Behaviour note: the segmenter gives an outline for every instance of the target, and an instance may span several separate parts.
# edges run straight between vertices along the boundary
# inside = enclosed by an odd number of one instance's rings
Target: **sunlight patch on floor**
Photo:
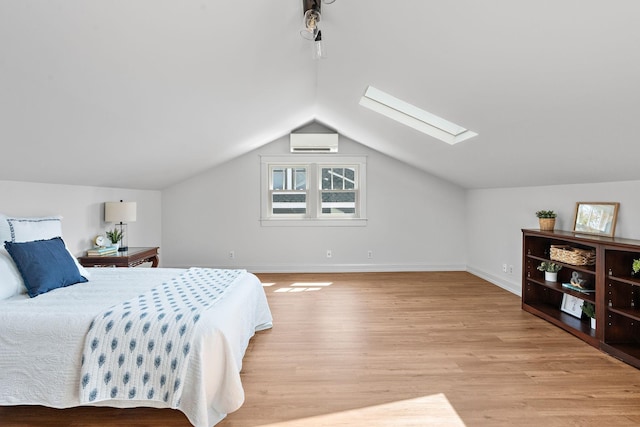
[[[301,288],[280,288],[273,292],[284,292],[293,293],[297,292],[316,291],[323,289],[321,288],[310,288],[312,287],[305,288],[299,287]]]
[[[301,419],[263,425],[259,427],[351,427],[356,426],[379,427],[423,427],[428,426],[457,427],[465,427],[465,425],[449,402],[444,394],[437,394],[428,396],[340,412]]]
[[[275,292],[283,293],[284,292],[293,293],[297,292],[318,291],[325,287],[331,286],[334,283],[330,282],[308,282],[306,283],[299,282],[291,284],[289,287],[280,288],[274,291]]]
[[[315,287],[325,287],[330,286],[334,283],[332,282],[310,282],[302,283],[304,282],[300,282],[298,283],[294,283],[289,286],[296,287],[310,287],[308,286]]]

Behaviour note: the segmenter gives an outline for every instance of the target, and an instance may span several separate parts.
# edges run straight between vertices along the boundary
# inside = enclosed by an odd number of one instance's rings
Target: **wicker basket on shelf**
[[[553,218],[539,218],[539,227],[541,231],[552,231],[554,230],[556,218],[555,217]]]
[[[568,264],[580,266],[589,265],[594,265],[596,260],[595,250],[588,250],[562,245],[551,245],[550,254],[550,259],[553,261],[559,261]]]

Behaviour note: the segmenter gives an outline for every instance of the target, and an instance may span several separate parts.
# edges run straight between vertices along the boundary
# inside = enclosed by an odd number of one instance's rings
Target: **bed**
[[[84,269],[80,267],[77,271],[88,280],[51,289],[32,297],[22,289],[0,300],[0,405],[41,405],[60,408],[88,405],[120,407],[166,407],[181,410],[195,427],[212,426],[243,404],[244,394],[240,378],[243,357],[253,333],[272,327],[272,318],[261,283],[254,274],[241,270],[146,268],[96,268]],[[203,274],[231,275],[232,279],[217,299],[196,316],[189,343],[190,352],[185,356],[179,394],[175,399],[149,399],[150,392],[133,396],[88,400],[82,391],[88,357],[91,350],[88,333],[97,320],[117,308],[163,287],[174,291],[174,282],[188,274]],[[0,251],[0,286],[22,275],[11,270],[11,261],[18,265],[5,251]],[[156,366],[151,368],[161,373],[166,367],[156,359]],[[151,348],[145,342],[144,355],[151,354]]]

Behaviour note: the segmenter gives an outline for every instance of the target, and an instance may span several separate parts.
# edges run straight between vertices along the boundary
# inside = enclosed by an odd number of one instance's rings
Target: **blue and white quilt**
[[[96,317],[87,332],[82,359],[80,393],[81,403],[88,403],[112,399],[160,401],[176,409],[179,405],[185,373],[193,346],[192,339],[194,330],[203,313],[215,305],[247,272],[243,270],[192,268],[170,281],[137,297],[110,308]]]

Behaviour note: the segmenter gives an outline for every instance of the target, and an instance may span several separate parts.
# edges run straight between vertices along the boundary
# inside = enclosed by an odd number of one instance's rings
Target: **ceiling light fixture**
[[[452,145],[473,137],[478,135],[478,134],[465,128],[399,99],[369,85],[359,104],[385,116]]]
[[[315,59],[326,58],[326,50],[322,42],[322,36],[321,31],[318,25],[321,20],[321,0],[302,0],[303,4],[303,28],[300,32],[302,37],[314,43],[313,48],[313,56]],[[324,4],[331,4],[336,0],[324,0]]]

